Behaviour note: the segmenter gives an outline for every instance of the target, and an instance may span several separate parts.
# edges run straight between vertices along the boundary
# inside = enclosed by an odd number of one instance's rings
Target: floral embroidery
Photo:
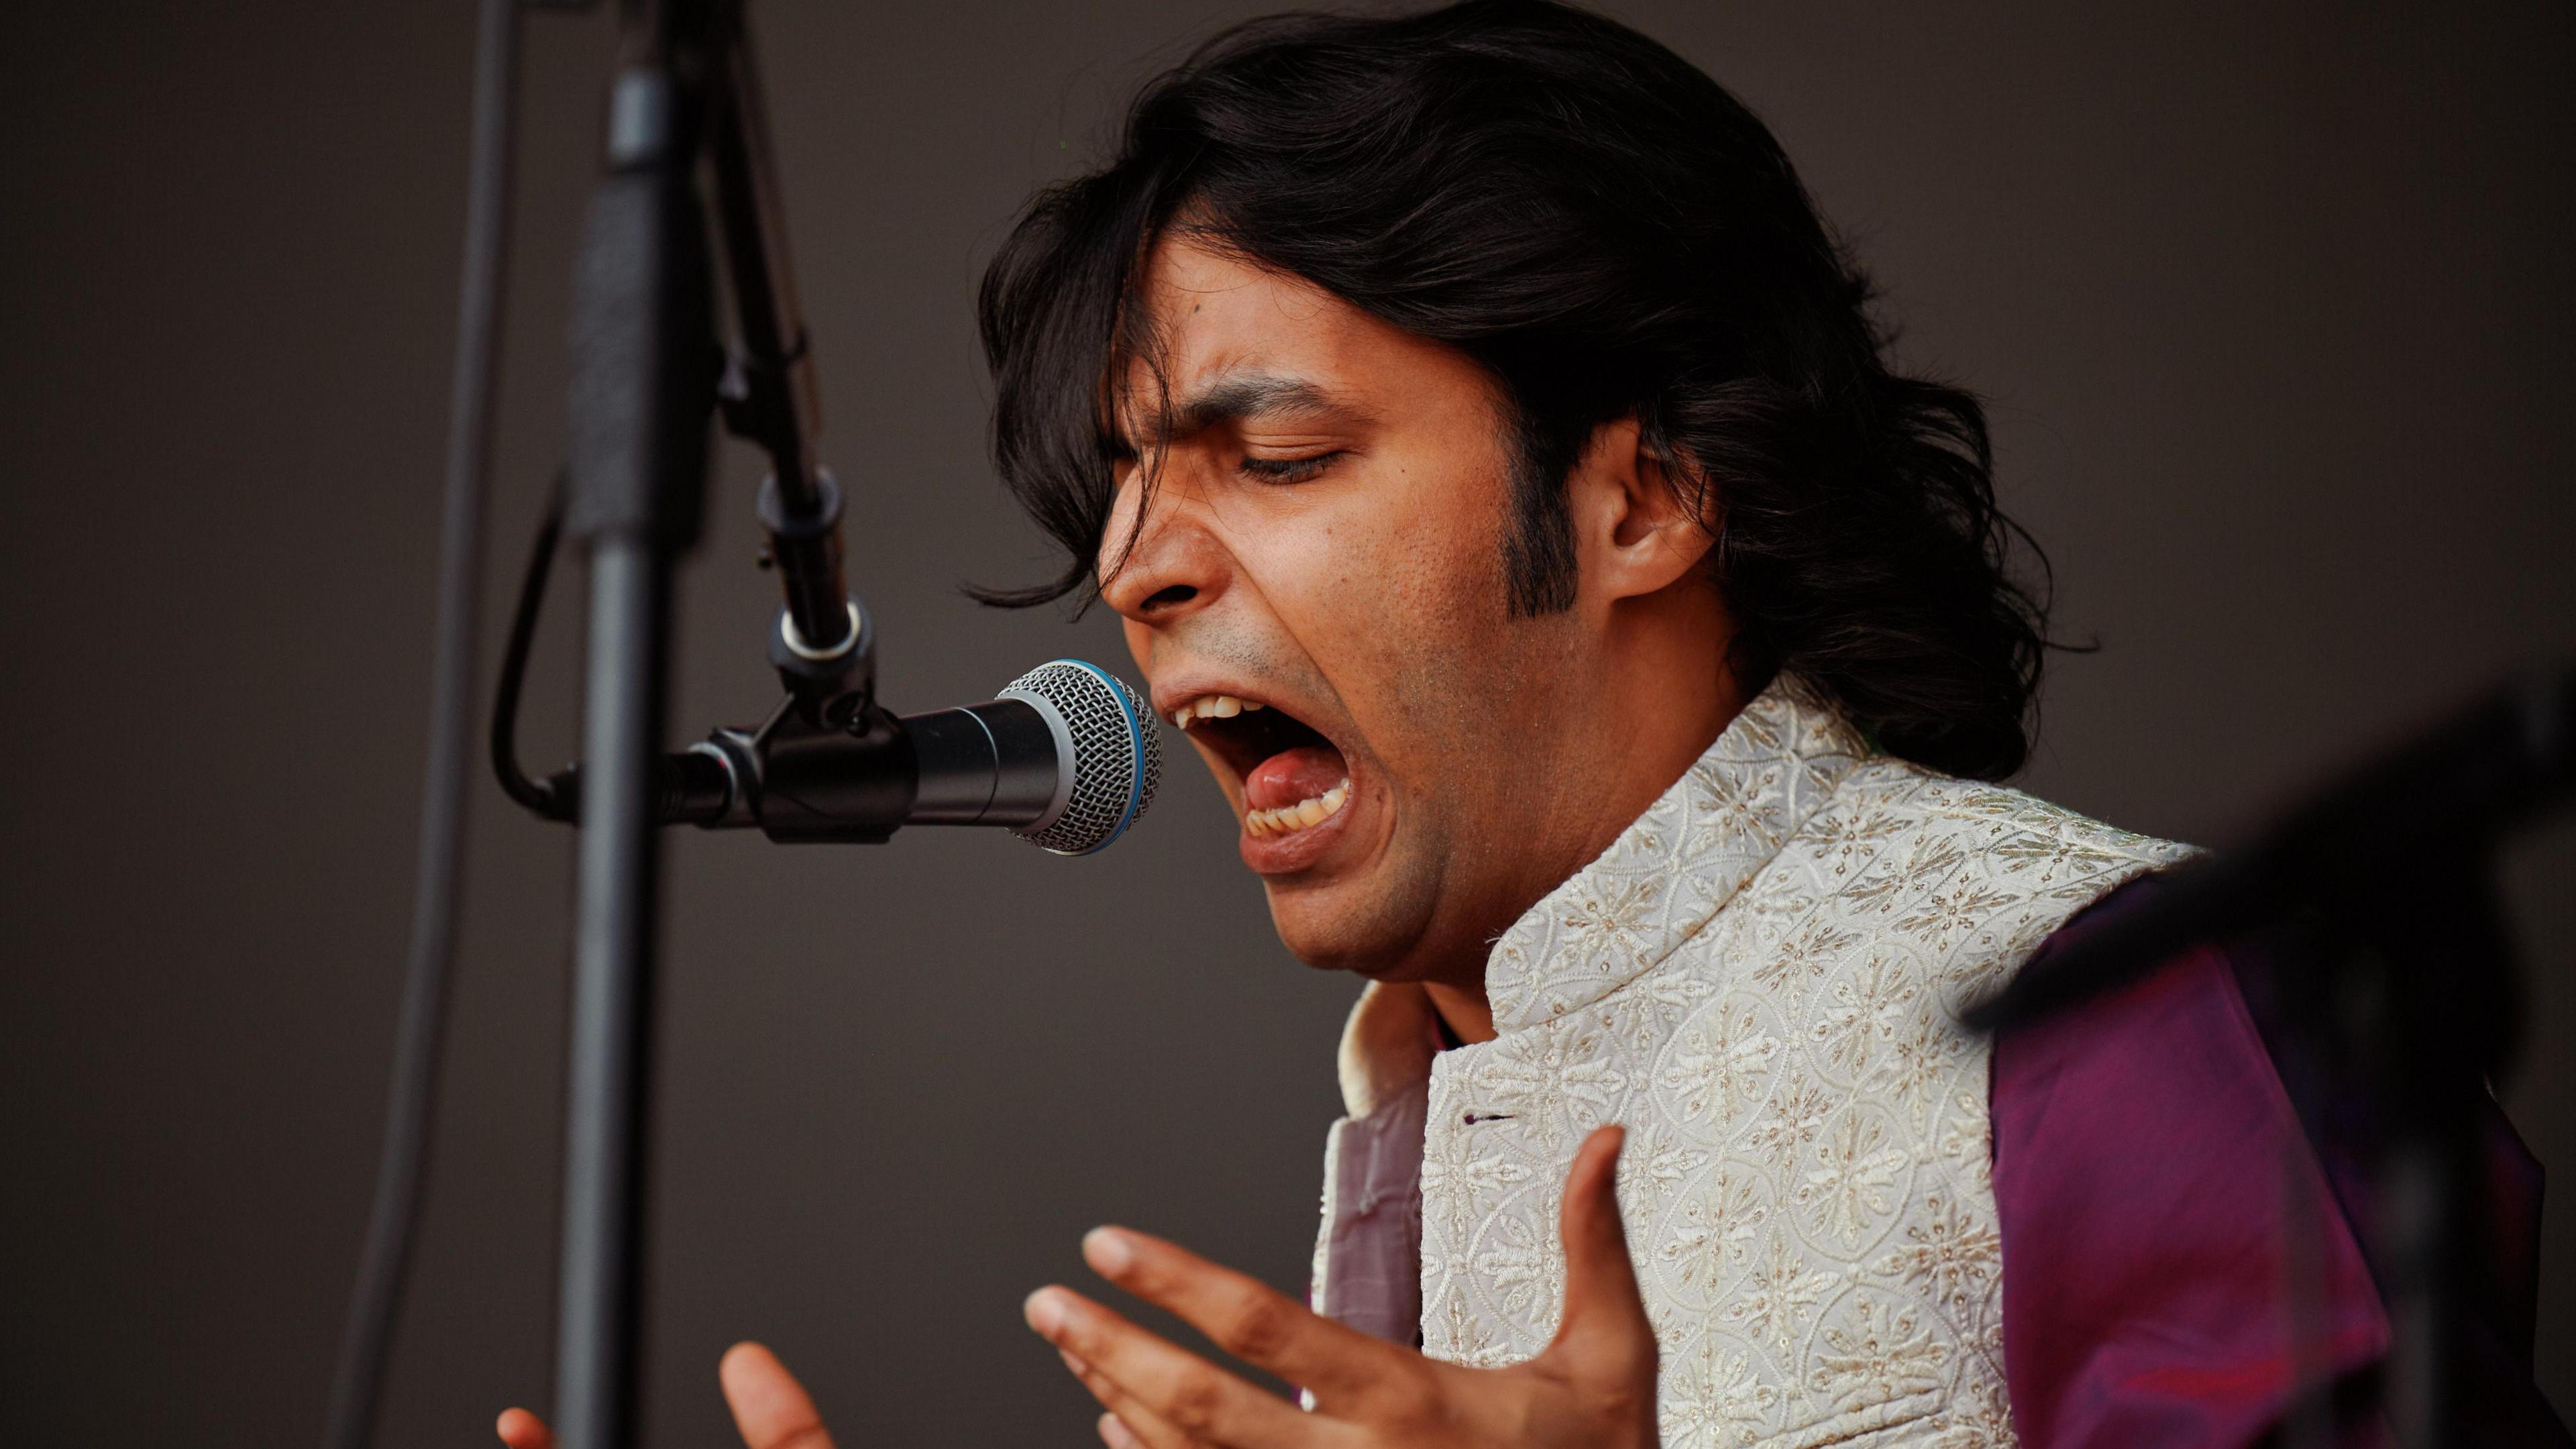
[[[1790,1354],[1802,1339],[1816,1307],[1842,1281],[1839,1272],[1814,1268],[1782,1238],[1774,1236],[1768,1244],[1763,1262],[1718,1315],[1722,1323],[1739,1324],[1754,1334],[1766,1336],[1782,1355]]]
[[[2053,833],[2018,832],[1996,845],[1989,855],[2006,874],[2028,874],[2039,884],[2054,884],[2062,878],[2076,878],[2119,865],[2123,858],[2118,851],[2105,849],[2079,836]]]
[[[1656,1080],[1674,1097],[1680,1118],[1687,1125],[1714,1116],[1731,1120],[1741,1105],[1759,1092],[1767,1067],[1782,1049],[1778,1039],[1762,1030],[1753,1005],[1736,1002],[1702,1014],[1683,1031],[1680,1042]]]
[[[1748,1138],[1749,1145],[1763,1151],[1774,1170],[1783,1169],[1802,1147],[1815,1141],[1823,1128],[1831,1108],[1832,1097],[1821,1083],[1803,1079],[1793,1081],[1769,1102]]]
[[[1727,1268],[1742,1266],[1767,1215],[1756,1182],[1748,1176],[1721,1168],[1704,1183],[1702,1191],[1685,1199],[1656,1257],[1667,1266],[1668,1281],[1693,1289],[1716,1283]]]
[[[1912,912],[1896,921],[1896,928],[1910,935],[1939,954],[1946,954],[1962,936],[1972,933],[2007,907],[2019,904],[2018,894],[1963,881],[1953,889],[1934,893]]]
[[[1753,1445],[1766,1435],[1767,1422],[1780,1400],[1778,1389],[1753,1372],[1746,1354],[1727,1352],[1712,1339],[1703,1336],[1694,1353],[1674,1357],[1662,1367],[1663,1393],[1658,1430],[1664,1449],[1694,1449]]]
[[[1505,1312],[1519,1317],[1552,1319],[1555,1294],[1563,1279],[1561,1244],[1554,1234],[1535,1231],[1527,1219],[1516,1216],[1497,1217],[1487,1247],[1470,1258],[1469,1267],[1495,1290],[1496,1300]]]
[[[1909,1160],[1906,1152],[1888,1145],[1883,1122],[1854,1110],[1846,1112],[1813,1151],[1811,1167],[1794,1193],[1794,1201],[1808,1209],[1819,1230],[1853,1247],[1871,1234],[1877,1220],[1893,1213],[1896,1179]]]
[[[1864,1294],[1850,1323],[1826,1326],[1821,1335],[1826,1351],[1817,1356],[1811,1383],[1818,1394],[1842,1403],[1877,1401],[1939,1388],[1952,1348],[1919,1326],[1914,1315],[1883,1300]]]
[[[1981,1381],[1951,1403],[1946,1426],[1930,1443],[1929,1449],[2011,1449],[2017,1442],[2012,1429],[2005,1386],[1999,1375],[1988,1381]]]
[[[1620,1179],[1622,1187],[1636,1192],[1648,1208],[1660,1207],[1710,1160],[1709,1154],[1682,1144],[1678,1134],[1669,1126],[1659,1121],[1645,1124],[1629,1147]]]
[[[1808,986],[1824,977],[1833,963],[1863,939],[1858,932],[1842,929],[1828,919],[1813,917],[1753,971],[1754,983],[1794,1004]]]
[[[1908,1123],[1920,1129],[1931,1101],[1958,1066],[1965,1054],[1957,1034],[1948,1027],[1949,1013],[1923,1014],[1902,1025],[1862,1085],[1903,1109]]]
[[[1877,1052],[1917,1015],[1910,1009],[1921,991],[1909,974],[1885,957],[1880,955],[1832,990],[1833,1004],[1824,1009],[1810,1034],[1818,1045],[1821,1062],[1846,1077],[1859,1076]]]
[[[1907,1242],[1875,1265],[1877,1272],[1922,1286],[1947,1310],[1964,1315],[1972,1308],[1971,1297],[1996,1276],[2000,1265],[2000,1244],[1998,1232],[1962,1209],[1956,1198],[1928,1192],[1920,1219],[1906,1228]]]
[[[1571,933],[1588,933],[1601,945],[1625,946],[1631,954],[1642,956],[1646,950],[1645,937],[1652,927],[1654,912],[1662,897],[1662,882],[1649,878],[1634,878],[1606,883],[1599,893],[1585,893],[1568,902],[1562,924]]]

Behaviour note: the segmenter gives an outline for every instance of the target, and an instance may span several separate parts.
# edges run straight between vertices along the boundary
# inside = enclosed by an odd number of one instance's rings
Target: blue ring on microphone
[[[1133,694],[1115,675],[1085,660],[1062,658],[1049,662],[1069,665],[1084,670],[1100,680],[1109,688],[1118,703],[1128,731],[1130,746],[1130,787],[1122,815],[1112,832],[1098,844],[1076,854],[1087,855],[1106,848],[1120,838],[1134,819],[1143,790],[1144,749],[1138,722],[1138,707]]]

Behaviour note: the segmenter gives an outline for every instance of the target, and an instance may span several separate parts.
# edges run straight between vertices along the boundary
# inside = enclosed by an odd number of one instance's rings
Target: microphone
[[[1060,659],[1035,667],[1007,685],[988,703],[902,717],[898,722],[914,748],[915,788],[904,822],[923,824],[1000,825],[1057,854],[1082,855],[1104,849],[1142,817],[1158,787],[1162,756],[1154,719],[1141,698],[1114,675],[1082,660]]]
[[[989,702],[902,716],[874,709],[843,727],[827,726],[785,706],[756,732],[728,729],[660,761],[655,775],[654,820],[716,828],[756,827],[778,842],[881,842],[905,824],[1001,826],[1056,854],[1087,855],[1109,846],[1145,813],[1159,784],[1161,750],[1154,720],[1140,696],[1112,674],[1085,661],[1058,658],[1013,679]],[[574,766],[546,783],[559,818],[578,818],[580,771]]]

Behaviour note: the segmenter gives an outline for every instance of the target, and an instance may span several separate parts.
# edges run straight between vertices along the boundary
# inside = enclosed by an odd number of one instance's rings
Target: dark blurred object
[[[2108,929],[2091,932],[1965,1015],[1971,1026],[1993,1031],[2066,1010],[2129,984],[2197,945],[2304,928],[2321,946],[2275,983],[2281,1019],[2326,1041],[2359,1068],[2378,1133],[2377,1265],[2393,1328],[2388,1404],[2399,1441],[2412,1447],[2492,1442],[2481,1361],[2496,1353],[2494,1325],[2504,1323],[2527,1372],[2531,1352],[2530,1313],[2497,1300],[2501,1274],[2482,1223],[2491,1086],[2511,1063],[2520,1017],[2520,991],[2495,892],[2496,852],[2506,836],[2563,806],[2576,786],[2576,666],[2522,679],[2324,791],[2247,848],[2173,873],[2161,894]]]
[[[482,0],[478,13],[471,156],[447,450],[433,648],[431,701],[410,940],[374,1198],[335,1372],[324,1437],[325,1449],[356,1449],[371,1437],[419,1224],[457,939],[483,544],[483,520],[491,466],[506,262],[518,51],[518,0]]]

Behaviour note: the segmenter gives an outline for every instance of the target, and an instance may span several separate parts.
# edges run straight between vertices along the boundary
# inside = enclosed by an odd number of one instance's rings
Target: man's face
[[[1582,612],[1512,619],[1504,586],[1511,455],[1497,388],[1466,356],[1378,321],[1314,286],[1226,257],[1185,238],[1166,238],[1151,257],[1144,300],[1161,343],[1169,429],[1155,417],[1161,388],[1140,369],[1120,429],[1140,458],[1120,467],[1118,505],[1098,565],[1162,717],[1188,712],[1187,733],[1236,810],[1241,859],[1263,879],[1281,939],[1305,962],[1387,978],[1480,981],[1486,942],[1570,869],[1569,823],[1591,818],[1580,799],[1590,668]],[[1149,468],[1157,472],[1145,527],[1122,562]]]

